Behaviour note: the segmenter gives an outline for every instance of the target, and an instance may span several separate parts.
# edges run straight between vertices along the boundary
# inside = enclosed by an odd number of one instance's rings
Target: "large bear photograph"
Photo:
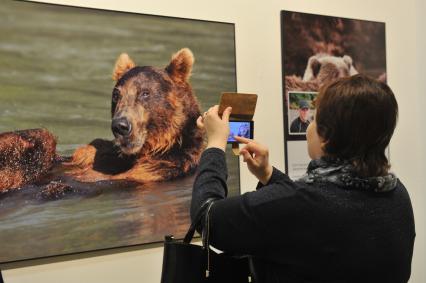
[[[162,241],[165,235],[173,235],[177,238],[182,238],[190,225],[189,210],[193,183],[199,160],[206,143],[205,132],[196,126],[196,119],[211,106],[218,103],[221,92],[236,92],[235,31],[234,24],[29,2],[3,0],[0,11],[0,131],[0,263],[144,244]],[[239,195],[239,161],[229,147],[227,151],[228,181],[228,195]]]
[[[290,100],[289,93],[317,93],[324,86],[340,78],[354,75],[360,73],[367,75],[380,81],[386,82],[387,77],[386,68],[386,54],[385,23],[381,22],[353,19],[288,11],[281,11],[282,72],[283,80],[283,106],[284,120],[285,162],[286,171],[292,178],[297,178],[304,174],[309,160],[306,151],[306,128],[312,120],[312,115],[306,115],[307,110],[314,113],[314,101],[303,100],[293,106]]]

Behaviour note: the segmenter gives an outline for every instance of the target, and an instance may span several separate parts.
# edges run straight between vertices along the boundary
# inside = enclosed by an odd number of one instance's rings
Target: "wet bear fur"
[[[127,54],[121,54],[116,62],[113,73],[113,79],[116,83],[113,89],[111,101],[112,127],[115,139],[111,140],[96,139],[89,144],[77,149],[70,158],[59,158],[56,154],[56,138],[45,129],[34,129],[4,133],[0,134],[0,192],[18,188],[41,179],[54,169],[55,173],[59,172],[83,182],[92,182],[104,180],[126,180],[140,182],[154,182],[170,180],[193,173],[199,161],[204,144],[204,132],[196,126],[196,121],[200,114],[200,108],[189,81],[194,61],[193,53],[189,49],[185,48],[173,55],[169,64],[164,68],[157,68],[149,66],[137,66]],[[126,121],[125,126],[119,121]]]
[[[111,111],[112,117],[112,129],[115,137],[113,141],[97,139],[87,145],[76,150],[71,161],[65,164],[67,174],[71,175],[81,181],[117,180],[122,179],[140,182],[165,181],[193,173],[199,161],[204,142],[203,133],[196,125],[196,121],[200,114],[200,108],[189,81],[194,61],[193,53],[189,49],[185,48],[173,55],[169,64],[164,68],[157,68],[149,66],[138,67],[127,54],[121,54],[116,62],[113,73],[113,80],[117,82],[112,93]]]
[[[26,184],[38,181],[54,166],[56,158],[56,139],[51,133],[44,129],[33,129],[28,130],[0,133],[0,193],[14,188],[18,188]]]

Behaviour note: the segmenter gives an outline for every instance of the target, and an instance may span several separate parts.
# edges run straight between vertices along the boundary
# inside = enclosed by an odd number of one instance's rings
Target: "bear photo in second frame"
[[[386,82],[386,56],[385,33],[385,24],[378,22],[319,15],[287,11],[281,11],[282,36],[282,63],[284,82],[284,110],[285,114],[289,104],[288,91],[294,91],[317,92],[323,86],[339,78],[350,76],[360,73],[367,75],[381,81]]]

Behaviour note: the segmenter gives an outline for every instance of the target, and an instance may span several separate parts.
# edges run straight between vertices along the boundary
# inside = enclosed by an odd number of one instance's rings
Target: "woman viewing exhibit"
[[[307,173],[300,179],[295,181],[269,164],[267,147],[249,139],[234,137],[245,145],[240,152],[250,171],[259,181],[256,191],[246,193],[240,196],[227,198],[227,171],[224,152],[229,132],[228,121],[232,109],[228,108],[219,118],[217,106],[212,107],[197,120],[198,126],[206,130],[208,141],[207,147],[202,155],[197,176],[194,183],[191,213],[192,218],[207,199],[216,199],[208,211],[210,244],[215,248],[231,253],[252,256],[255,282],[407,282],[411,272],[411,263],[415,233],[413,211],[407,190],[397,177],[389,171],[390,167],[385,151],[393,134],[397,122],[398,106],[391,89],[385,84],[361,75],[338,80],[322,88],[318,96],[316,117],[307,130],[308,153],[312,160],[307,169]]]

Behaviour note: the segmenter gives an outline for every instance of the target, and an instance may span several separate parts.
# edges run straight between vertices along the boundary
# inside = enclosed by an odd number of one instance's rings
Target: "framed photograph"
[[[283,84],[283,99],[285,164],[286,172],[295,180],[305,173],[310,160],[306,148],[306,129],[315,112],[313,101],[323,86],[339,78],[362,73],[381,81],[386,82],[386,56],[385,23],[379,22],[320,15],[289,11],[281,11],[282,72]],[[309,113],[305,119],[302,109]]]
[[[306,130],[310,123],[314,120],[315,114],[315,100],[317,96],[318,92],[290,91],[288,93],[288,101],[289,101],[287,110],[289,118],[288,120],[289,124],[288,127],[290,135],[306,135]]]
[[[219,102],[220,93],[224,91],[237,92],[234,24],[29,2],[4,0],[0,7],[0,134],[0,263],[144,244],[163,241],[165,235],[173,235],[177,238],[182,238],[190,226],[189,209],[196,166],[203,148],[203,134],[196,128],[195,121],[198,115]],[[29,165],[44,157],[30,152],[37,144],[44,145],[49,137],[55,150],[49,161],[49,171],[32,178],[40,168]],[[229,149],[227,156],[229,196],[240,194],[239,161]],[[28,133],[51,133],[34,137]],[[18,158],[19,162],[11,164],[11,158]]]

